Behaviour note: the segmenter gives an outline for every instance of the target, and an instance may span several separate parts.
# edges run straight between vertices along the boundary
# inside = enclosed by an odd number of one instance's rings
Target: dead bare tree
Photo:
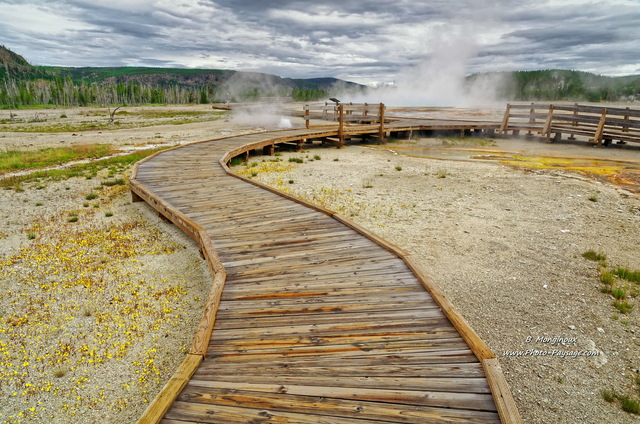
[[[118,106],[112,111],[111,111],[109,106],[108,110],[110,115],[110,123],[113,123],[115,118],[115,115],[118,109],[119,109],[123,106]]]

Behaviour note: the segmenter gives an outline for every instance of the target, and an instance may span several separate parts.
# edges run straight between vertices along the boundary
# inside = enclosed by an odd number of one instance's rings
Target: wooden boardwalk
[[[245,151],[285,141],[325,137],[334,129],[303,129],[252,134],[198,143],[163,152],[137,165],[130,183],[135,200],[145,200],[200,243],[215,279],[192,349],[182,365],[138,423],[184,424],[189,423],[346,423],[518,423],[520,418],[495,356],[418,266],[411,256],[330,211],[308,205],[228,173],[227,160]]]

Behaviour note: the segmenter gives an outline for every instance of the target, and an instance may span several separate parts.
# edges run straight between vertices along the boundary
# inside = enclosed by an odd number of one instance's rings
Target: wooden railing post
[[[379,110],[379,116],[380,122],[379,135],[380,143],[382,144],[386,144],[385,129],[385,105],[382,103],[380,103]]]
[[[529,122],[531,128],[536,122],[535,115],[535,103],[532,102],[531,104]],[[529,129],[527,135],[532,135],[532,133],[531,129]]]
[[[306,129],[309,129],[310,127],[310,109],[309,105],[305,105],[305,113]]]
[[[596,142],[600,147],[602,144],[602,138],[604,130],[604,127],[606,120],[607,109],[603,107],[600,120],[594,137],[594,142]]]
[[[339,148],[344,146],[344,106],[343,104],[339,104],[338,108],[339,120],[339,124],[338,135],[340,144]]]
[[[629,130],[629,126],[627,125],[623,125],[622,127],[622,131],[624,132],[628,132]],[[628,121],[630,120],[630,116],[627,112],[627,114],[625,114],[623,119],[626,121]],[[626,110],[628,111],[631,109],[628,107],[626,107]]]
[[[508,125],[509,118],[510,114],[511,105],[507,104],[504,115],[499,131],[500,132],[504,134]]]
[[[544,128],[543,129],[542,135],[547,137],[547,139],[550,139],[551,132],[551,128],[553,117],[554,104],[550,104],[548,113]]]

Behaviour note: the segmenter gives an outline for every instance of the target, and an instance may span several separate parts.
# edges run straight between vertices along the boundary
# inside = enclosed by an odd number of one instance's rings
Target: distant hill
[[[42,77],[46,74],[32,66],[20,55],[15,53],[4,46],[0,46],[0,79],[4,79],[8,77],[20,78],[21,79],[25,78],[29,79]]]
[[[0,106],[13,107],[42,104],[61,105],[120,104],[173,103],[198,103],[252,101],[267,97],[288,98],[307,101],[331,97],[333,89],[360,91],[366,88],[362,85],[333,78],[292,79],[261,73],[230,70],[134,67],[66,67],[32,66],[21,56],[2,46],[0,50]]]

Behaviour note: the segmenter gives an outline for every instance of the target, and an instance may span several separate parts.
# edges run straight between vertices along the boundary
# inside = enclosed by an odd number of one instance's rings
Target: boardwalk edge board
[[[409,253],[335,212],[282,192],[273,188],[232,173],[227,164],[231,158],[255,149],[268,145],[326,136],[326,134],[337,135],[337,130],[324,128],[293,135],[286,131],[252,133],[243,135],[263,134],[264,138],[258,141],[252,142],[227,152],[219,159],[219,164],[227,174],[269,191],[331,217],[359,233],[398,257],[406,264],[457,330],[481,364],[490,388],[500,419],[504,423],[523,423],[507,382],[502,372],[497,359],[485,342],[480,338],[442,292],[421,268]],[[133,201],[144,201],[180,228],[198,243],[207,262],[214,280],[190,351],[185,360],[138,420],[138,424],[157,424],[169,409],[181,391],[204,359],[226,279],[226,272],[212,241],[201,227],[169,204],[156,196],[143,184],[136,180],[140,165],[166,152],[188,146],[212,141],[229,139],[234,137],[224,137],[175,147],[155,154],[134,165],[130,182]],[[402,127],[419,130],[425,129],[424,122],[416,122],[415,126],[407,125]],[[361,133],[372,132],[371,128],[362,127]]]

